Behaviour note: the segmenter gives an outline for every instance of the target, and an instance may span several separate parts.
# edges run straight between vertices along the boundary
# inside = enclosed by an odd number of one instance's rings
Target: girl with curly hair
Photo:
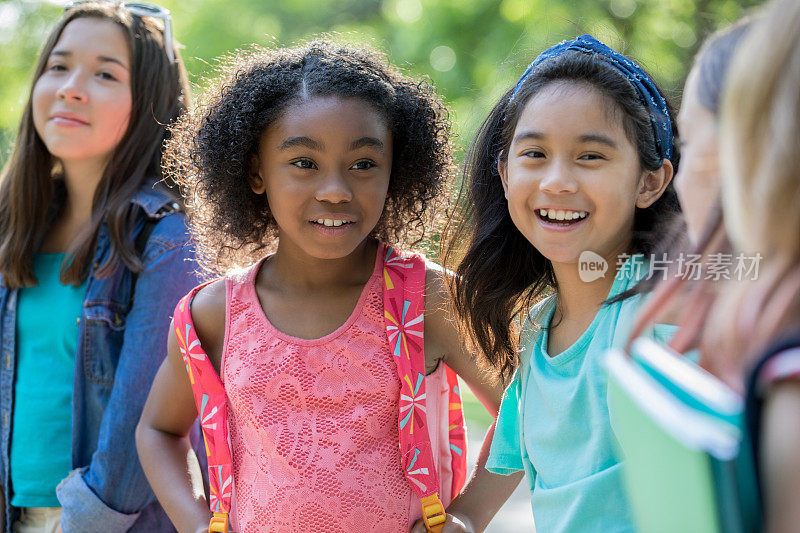
[[[402,75],[374,50],[315,41],[301,47],[260,52],[234,61],[203,110],[177,125],[167,159],[186,191],[188,212],[202,265],[225,276],[202,287],[187,301],[198,340],[224,385],[232,459],[233,500],[231,522],[236,531],[407,531],[422,514],[419,501],[406,478],[398,438],[399,378],[384,319],[384,280],[392,279],[393,246],[412,246],[420,241],[452,169],[447,111],[430,86]],[[195,458],[186,436],[198,414],[175,328],[169,340],[169,354],[156,379],[136,435],[141,461],[159,499],[180,531],[206,531],[210,518]],[[446,364],[464,378],[490,411],[496,412],[502,390],[488,382],[461,341],[448,310],[445,275],[430,262],[422,270],[420,289],[424,291],[424,381],[429,392],[440,389]],[[433,434],[448,423],[429,405],[427,427]]]

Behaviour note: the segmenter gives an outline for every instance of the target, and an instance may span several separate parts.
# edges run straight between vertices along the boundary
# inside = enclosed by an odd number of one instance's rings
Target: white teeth
[[[342,220],[325,219],[317,219],[314,221],[318,224],[323,225],[327,227],[338,227],[351,222]]]
[[[539,211],[540,216],[544,218],[549,218],[550,220],[565,221],[576,220],[585,218],[588,216],[588,212],[582,211],[580,212],[567,210],[541,209]]]

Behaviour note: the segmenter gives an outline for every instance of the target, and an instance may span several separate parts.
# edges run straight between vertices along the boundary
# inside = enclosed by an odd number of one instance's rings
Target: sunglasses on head
[[[175,60],[172,39],[172,28],[170,11],[163,7],[152,3],[146,2],[127,1],[123,2],[113,1],[114,5],[120,5],[128,11],[132,15],[143,17],[150,17],[162,20],[164,25],[163,38],[164,36],[164,47],[171,63]],[[97,3],[98,0],[78,0],[67,4],[64,9],[65,12],[82,4],[92,2]]]

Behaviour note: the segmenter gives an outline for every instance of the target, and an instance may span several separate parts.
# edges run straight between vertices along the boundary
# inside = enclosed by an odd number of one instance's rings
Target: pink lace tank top
[[[254,281],[261,262],[227,279],[226,331],[221,373],[228,398],[228,416],[233,465],[234,489],[231,521],[235,532],[290,531],[341,532],[366,531],[407,532],[413,522],[421,516],[420,505],[403,474],[398,437],[398,397],[400,388],[396,367],[389,350],[383,315],[382,271],[384,246],[379,246],[375,268],[347,322],[321,339],[305,340],[279,332],[265,316],[255,290]],[[448,407],[435,405],[439,394],[429,394],[428,419],[432,440],[439,440],[439,411]],[[443,364],[426,379],[429,387],[441,387],[444,381]]]

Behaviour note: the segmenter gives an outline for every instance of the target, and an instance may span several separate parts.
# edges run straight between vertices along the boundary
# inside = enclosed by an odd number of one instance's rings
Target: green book
[[[638,527],[643,532],[742,533],[760,530],[759,501],[749,444],[744,427],[744,407],[742,398],[718,379],[664,346],[648,338],[634,340],[629,355],[619,351],[610,351],[604,359],[609,376],[608,399],[611,421],[624,458],[624,477]]]

